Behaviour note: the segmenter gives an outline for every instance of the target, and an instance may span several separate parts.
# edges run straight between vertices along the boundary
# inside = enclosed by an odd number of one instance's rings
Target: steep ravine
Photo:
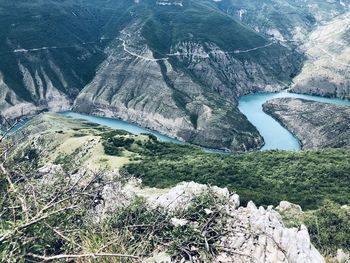
[[[183,41],[172,47],[169,53],[158,59],[147,44],[147,41],[138,30],[140,24],[132,24],[121,33],[121,37],[116,39],[106,51],[108,57],[100,66],[95,78],[84,88],[75,101],[73,109],[80,112],[118,118],[152,129],[157,130],[167,135],[179,138],[188,142],[211,148],[217,148],[238,151],[245,151],[261,147],[263,142],[257,131],[237,109],[237,101],[239,96],[252,92],[275,91],[281,90],[285,87],[275,76],[280,73],[279,79],[287,79],[295,67],[289,59],[298,60],[298,57],[292,58],[290,53],[284,55],[274,54],[273,49],[279,46],[273,43],[248,50],[237,50],[230,52],[225,51],[213,43],[198,41]],[[270,57],[262,55],[257,58],[250,58],[250,54],[256,55],[258,51],[262,53],[271,53]]]
[[[264,21],[260,17],[254,20],[254,14],[247,9],[250,15],[237,21],[233,13],[223,11],[227,5],[239,8],[241,4],[227,1],[215,3],[211,1],[171,1],[167,4],[152,0],[132,2],[93,1],[76,3],[68,0],[61,3],[51,0],[46,3],[21,1],[16,4],[4,3],[0,11],[3,27],[0,36],[0,54],[2,58],[0,65],[0,106],[1,114],[11,118],[36,113],[42,110],[59,111],[70,109],[85,113],[119,118],[198,145],[234,151],[246,151],[260,148],[264,142],[256,129],[237,108],[238,98],[243,95],[258,92],[279,91],[289,85],[302,66],[303,54],[296,50],[296,45],[286,44],[285,40],[305,21],[306,27],[301,30],[303,34],[312,28],[313,14],[316,20],[330,19],[346,9],[337,3],[317,6],[313,11],[304,6],[284,5],[283,0],[277,4],[285,7],[282,12],[297,10],[295,19],[283,18],[281,24],[268,25],[268,28],[255,27]],[[267,17],[273,17],[275,5],[267,4]],[[286,39],[270,36],[270,30],[280,32]],[[319,13],[326,8],[334,11],[326,18]],[[32,24],[36,25],[38,17],[42,22],[33,35]],[[293,21],[291,28],[284,30],[289,21]]]

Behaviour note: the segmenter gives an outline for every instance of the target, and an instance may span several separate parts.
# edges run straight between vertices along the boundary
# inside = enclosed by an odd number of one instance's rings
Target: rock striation
[[[311,94],[330,97],[335,97],[345,99],[350,99],[349,77],[350,75],[350,50],[349,46],[350,36],[350,31],[349,27],[350,21],[350,13],[345,14],[337,17],[328,23],[318,26],[309,36],[303,48],[304,48],[307,58],[299,75],[294,78],[291,90],[298,93]]]
[[[289,130],[298,137],[301,142],[304,149],[333,148],[350,147],[350,106],[340,106],[317,102],[309,101],[301,99],[282,98],[280,99],[274,99],[264,104],[263,107],[264,111],[272,116],[284,125]]]

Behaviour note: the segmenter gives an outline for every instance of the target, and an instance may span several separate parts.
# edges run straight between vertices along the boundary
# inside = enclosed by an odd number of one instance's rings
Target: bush
[[[145,135],[148,136],[151,141],[158,141],[158,139],[155,135],[148,133],[141,133],[141,135]]]
[[[124,148],[130,149],[131,145],[136,141],[134,139],[121,136],[120,135],[121,131],[118,131],[114,132],[110,132],[102,135],[102,138],[103,142],[102,143],[104,148],[105,154],[115,156],[121,156]]]
[[[317,210],[312,213],[306,218],[305,223],[307,226],[313,243],[323,254],[328,255],[332,254],[335,255],[338,249],[342,249],[350,252],[350,209],[341,208],[341,206],[333,202],[327,201],[321,208]]]
[[[192,257],[203,258],[204,254],[206,259],[218,254],[215,245],[221,237],[224,231],[224,225],[226,221],[226,213],[222,207],[222,202],[213,192],[209,190],[193,198],[188,208],[171,211],[161,208],[150,208],[143,199],[137,198],[134,202],[127,206],[119,209],[109,223],[110,227],[114,232],[118,232],[119,241],[124,240],[130,247],[148,254],[152,253],[158,246],[164,246],[168,247],[168,252],[174,259],[179,261],[183,258],[189,261]],[[188,223],[182,226],[174,226],[171,222],[172,217],[187,220]],[[213,212],[208,215],[204,209],[209,209]],[[142,245],[142,248],[138,246]]]
[[[222,187],[227,187],[241,196],[242,204],[246,204],[249,200],[253,200],[259,205],[278,205],[280,201],[284,200],[299,204],[305,209],[315,209],[321,206],[326,199],[342,204],[348,204],[350,199],[349,173],[350,169],[350,151],[345,149],[333,149],[314,151],[289,152],[285,151],[268,151],[245,154],[233,154],[229,156],[211,154],[207,154],[195,147],[161,142],[149,142],[143,144],[144,150],[140,152],[142,161],[129,163],[123,169],[130,174],[142,179],[143,183],[148,186],[165,188],[173,186],[182,181],[194,181],[199,183],[216,185]]]

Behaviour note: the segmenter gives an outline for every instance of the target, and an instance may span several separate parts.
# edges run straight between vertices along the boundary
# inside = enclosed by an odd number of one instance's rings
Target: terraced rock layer
[[[339,106],[317,102],[309,101],[300,99],[282,98],[269,101],[263,105],[264,111],[274,117],[280,122],[289,130],[296,135],[301,142],[304,149],[333,148],[339,148],[343,147],[350,148],[350,106]]]

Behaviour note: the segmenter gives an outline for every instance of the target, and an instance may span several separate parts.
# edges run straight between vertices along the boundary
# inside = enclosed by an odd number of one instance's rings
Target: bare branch
[[[133,259],[140,261],[140,257],[132,255],[123,254],[105,253],[98,253],[96,254],[92,253],[73,255],[65,255],[65,254],[53,256],[43,256],[30,253],[28,256],[38,259],[39,259],[45,262],[63,259],[76,259],[89,258],[108,257],[128,258]]]

